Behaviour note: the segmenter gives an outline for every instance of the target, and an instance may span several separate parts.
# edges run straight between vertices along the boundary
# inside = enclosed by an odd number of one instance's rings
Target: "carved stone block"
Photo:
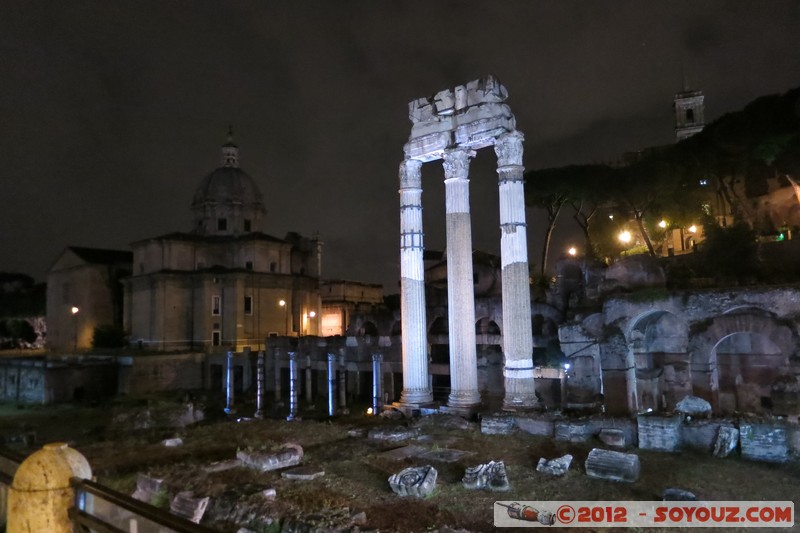
[[[400,496],[411,496],[420,498],[424,498],[434,490],[438,473],[434,467],[428,465],[421,467],[411,467],[389,477],[388,481],[393,491]]]
[[[713,455],[716,457],[726,457],[736,450],[739,438],[739,430],[732,427],[720,426],[718,435],[714,446]]]
[[[639,479],[640,469],[640,461],[637,455],[614,451],[599,449],[596,448],[591,450],[585,464],[586,472],[589,477],[614,481],[634,482]]]
[[[466,469],[462,482],[465,488],[470,489],[485,489],[493,491],[506,491],[510,490],[510,485],[503,461],[490,461],[489,463],[477,465]]]
[[[537,471],[543,473],[555,476],[563,476],[569,470],[573,456],[569,454],[562,456],[562,457],[550,460],[544,458],[540,458],[536,468]]]

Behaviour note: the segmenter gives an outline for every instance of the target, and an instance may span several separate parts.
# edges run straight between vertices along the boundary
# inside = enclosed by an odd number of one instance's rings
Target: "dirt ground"
[[[391,420],[364,415],[359,407],[352,414],[327,420],[321,413],[306,412],[302,421],[286,422],[277,412],[266,420],[236,419],[253,413],[252,406],[242,406],[236,416],[225,417],[219,398],[202,398],[207,418],[198,424],[179,429],[160,427],[137,429],[113,421],[120,413],[174,408],[181,405],[177,394],[170,397],[126,399],[103,405],[72,405],[30,408],[0,405],[0,433],[9,448],[28,454],[47,442],[67,441],[87,457],[99,482],[131,495],[140,472],[164,478],[170,495],[184,489],[212,499],[202,523],[225,533],[247,526],[256,532],[302,530],[304,526],[387,532],[446,531],[450,528],[476,532],[493,530],[493,502],[500,500],[659,500],[665,487],[688,489],[704,500],[792,500],[800,509],[800,464],[775,465],[692,453],[670,454],[633,449],[641,458],[641,479],[631,484],[594,480],[586,476],[583,464],[590,450],[602,443],[566,443],[520,433],[512,435],[481,435],[478,424],[442,415],[413,420]],[[238,450],[272,450],[287,442],[298,443],[305,449],[302,464],[323,468],[326,475],[311,481],[294,481],[281,478],[279,471],[261,473],[241,467],[207,474],[203,468],[216,461],[234,459]],[[406,467],[432,464],[439,472],[435,492],[423,500],[399,498],[390,491],[387,478]],[[465,468],[493,460],[504,460],[512,489],[507,493],[468,491],[460,484]],[[458,450],[469,453],[452,463],[410,457],[394,460],[381,454],[409,443],[435,451]],[[418,426],[421,438],[406,442],[377,441],[354,435],[378,426]],[[554,458],[570,452],[575,458],[567,475],[557,479],[534,471],[539,457]],[[181,436],[183,446],[166,448],[160,441]],[[267,488],[276,488],[277,499],[266,501],[260,493]],[[362,510],[367,518],[359,520],[353,520]]]

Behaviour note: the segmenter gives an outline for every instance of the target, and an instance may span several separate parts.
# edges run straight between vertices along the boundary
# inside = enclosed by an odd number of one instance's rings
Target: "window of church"
[[[221,344],[221,332],[217,330],[213,331],[212,332],[212,345],[215,346],[220,346]]]
[[[252,302],[253,304],[252,296],[245,296],[244,299],[244,313],[247,315],[252,315],[253,313],[253,307]]]
[[[244,222],[244,231],[246,232],[250,232],[251,230],[251,221],[247,219],[245,219]]]
[[[246,261],[245,268],[248,270],[253,270],[253,262],[251,261]]]
[[[277,270],[277,262],[271,262],[270,265],[270,271],[271,273],[275,273]]]
[[[218,231],[223,231],[227,230],[227,219],[225,218],[219,218],[217,221],[217,227]]]
[[[212,296],[212,315],[217,316],[221,315],[221,300],[220,296]]]
[[[686,118],[688,123],[693,123],[694,121],[694,110],[692,109],[687,109],[686,114]]]

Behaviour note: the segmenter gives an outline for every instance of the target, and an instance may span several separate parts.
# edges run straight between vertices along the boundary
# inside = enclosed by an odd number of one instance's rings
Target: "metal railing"
[[[25,457],[5,448],[0,448],[0,530],[4,531],[7,521],[8,498],[9,490],[12,484],[14,475],[19,465]]]
[[[75,504],[68,513],[77,532],[116,533],[214,533],[210,529],[140,501],[90,480],[74,478],[72,484],[75,495]]]
[[[72,484],[75,496],[75,504],[68,512],[76,532],[113,533],[214,533],[210,529],[140,501],[90,480],[74,478]],[[6,448],[0,448],[0,531],[4,531],[7,521],[8,490],[11,486],[17,469],[26,457]]]

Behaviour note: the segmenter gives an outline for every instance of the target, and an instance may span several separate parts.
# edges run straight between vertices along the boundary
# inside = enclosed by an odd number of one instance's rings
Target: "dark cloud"
[[[518,126],[526,135],[526,165],[530,168],[612,159],[622,152],[672,142],[671,100],[687,70],[692,84],[706,92],[709,118],[739,108],[757,96],[800,85],[800,55],[795,53],[800,4],[793,0],[644,3],[638,0],[382,2],[353,1],[261,2],[152,2],[13,3],[5,7],[0,24],[0,168],[4,168],[0,207],[0,270],[24,271],[41,278],[52,259],[67,245],[123,248],[135,240],[190,227],[189,203],[197,183],[215,167],[228,124],[234,125],[243,167],[257,180],[266,198],[269,232],[281,237],[290,229],[307,234],[319,231],[326,244],[326,274],[396,285],[398,249],[397,170],[409,131],[406,102],[493,72],[507,85]],[[498,251],[496,175],[491,151],[483,151],[473,163],[472,184],[474,245],[489,251]],[[425,167],[425,229],[428,246],[444,246],[442,165],[432,163]],[[540,214],[530,213],[531,262],[538,262]],[[567,217],[556,235],[569,240],[571,231]]]

